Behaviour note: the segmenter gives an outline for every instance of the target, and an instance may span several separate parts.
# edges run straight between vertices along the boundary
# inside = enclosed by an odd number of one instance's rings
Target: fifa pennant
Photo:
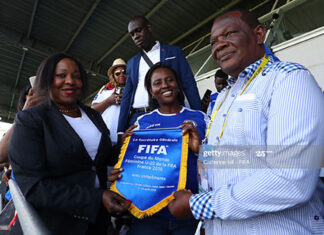
[[[115,167],[125,169],[122,173],[123,177],[115,182],[111,187],[111,190],[116,192],[132,202],[129,210],[135,217],[140,218],[153,215],[168,205],[173,198],[172,192],[179,190],[184,189],[186,185],[187,171],[188,145],[188,134],[181,136],[182,129],[176,128],[170,129],[150,129],[134,131],[134,135],[127,137],[122,147],[118,162]]]

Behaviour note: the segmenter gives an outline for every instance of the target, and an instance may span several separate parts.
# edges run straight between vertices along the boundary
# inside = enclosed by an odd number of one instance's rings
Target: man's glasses
[[[113,74],[116,76],[120,76],[122,74],[126,75],[126,71],[124,70],[119,70],[121,71],[117,71]]]

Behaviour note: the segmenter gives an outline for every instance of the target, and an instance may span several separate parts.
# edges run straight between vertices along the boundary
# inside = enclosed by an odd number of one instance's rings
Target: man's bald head
[[[233,9],[235,10],[231,10],[225,11],[218,15],[215,19],[216,20],[217,18],[222,16],[228,13],[233,12],[239,12],[240,14],[240,18],[252,28],[256,27],[256,26],[261,24],[258,19],[254,14],[247,10],[243,9]]]
[[[140,21],[144,24],[142,25],[146,25],[150,24],[150,23],[146,17],[144,16],[136,16],[132,18],[129,22],[129,23],[133,21]]]

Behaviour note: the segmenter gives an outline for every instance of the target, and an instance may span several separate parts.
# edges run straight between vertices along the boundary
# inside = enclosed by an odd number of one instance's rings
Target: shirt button
[[[235,94],[231,94],[231,97],[235,97]]]
[[[226,117],[227,115],[228,114],[223,114],[223,117]]]
[[[314,218],[317,222],[319,220],[319,216],[315,215]]]
[[[242,108],[238,108],[237,112],[238,110],[238,112],[242,112]]]
[[[216,140],[219,141],[219,137],[216,137]]]

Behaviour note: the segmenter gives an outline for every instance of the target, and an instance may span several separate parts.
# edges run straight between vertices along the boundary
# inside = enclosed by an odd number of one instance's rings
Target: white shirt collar
[[[156,50],[160,50],[160,45],[159,41],[156,41],[155,45],[152,47],[150,51],[149,51],[145,53],[149,53],[152,52]]]
[[[182,106],[181,110],[177,113],[168,114],[164,114],[159,111],[157,107],[157,109],[155,109],[159,115],[164,116],[171,116],[178,115],[178,114],[183,112],[185,109],[186,108]]]

